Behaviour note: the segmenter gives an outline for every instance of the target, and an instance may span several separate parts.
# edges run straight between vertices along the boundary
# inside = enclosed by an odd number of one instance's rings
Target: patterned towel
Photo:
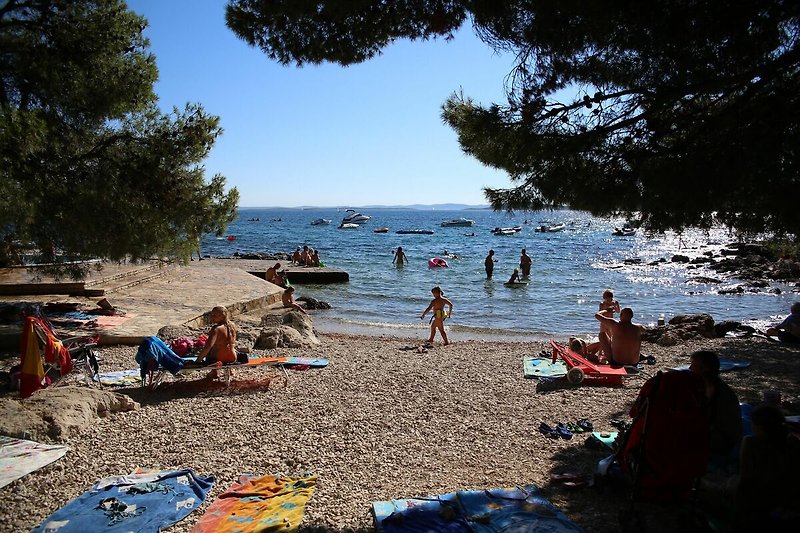
[[[192,530],[196,533],[217,532],[243,533],[276,531],[288,532],[297,530],[304,515],[305,505],[312,496],[316,482],[315,476],[297,478],[266,476],[256,478],[249,475],[241,475],[240,479],[214,501]]]
[[[84,533],[98,531],[110,533],[125,533],[134,531],[142,533],[156,533],[184,518],[203,503],[214,482],[214,477],[203,478],[196,475],[190,470],[178,470],[103,478],[90,489],[55,512],[40,525],[33,529],[31,533]]]
[[[0,436],[0,489],[12,482],[57,460],[67,453],[69,447],[56,445],[46,445],[32,441]]]
[[[531,485],[524,487],[469,491],[462,491],[429,498],[372,502],[375,527],[379,533],[399,532],[406,533],[438,532],[461,533],[493,533],[503,531],[562,533],[574,533],[582,531],[550,502],[540,495],[537,487]]]

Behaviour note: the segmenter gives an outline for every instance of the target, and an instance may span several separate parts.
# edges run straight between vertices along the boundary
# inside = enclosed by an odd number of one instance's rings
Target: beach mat
[[[394,500],[373,502],[372,507],[375,529],[380,533],[402,532],[407,533],[419,533],[425,531],[491,533],[502,531],[538,531],[556,533],[572,533],[582,531],[560,511],[541,495],[533,484],[523,487],[504,488],[485,490],[463,491],[427,498]]]
[[[66,454],[69,448],[65,446],[41,444],[33,441],[18,439],[4,436],[0,436],[0,488],[7,486],[14,481],[59,459]]]
[[[140,370],[137,368],[133,369],[109,372],[103,372],[98,375],[97,379],[103,386],[118,387],[137,385],[141,384]]]
[[[752,363],[747,360],[735,360],[724,358],[720,358],[720,372],[725,372],[750,367]],[[670,368],[669,370],[676,371],[680,371],[689,370],[690,365],[686,364],[675,367]]]
[[[557,378],[566,376],[568,370],[566,364],[559,358],[554,364],[551,357],[538,357],[528,356],[523,358],[523,370],[525,378]]]
[[[318,368],[328,366],[330,360],[323,358],[300,356],[291,356],[287,358],[286,365],[289,366],[303,365],[311,367]]]
[[[272,476],[254,477],[250,475],[243,475],[229,489],[221,494],[211,505],[193,528],[193,533],[275,531],[288,532],[297,530],[303,518],[306,504],[313,494],[316,481],[316,476],[298,477],[278,477]]]
[[[83,533],[97,531],[112,533],[125,533],[133,531],[142,533],[157,532],[181,520],[202,504],[213,485],[214,477],[199,477],[190,470],[174,470],[112,477],[101,479],[93,487],[52,514],[40,525],[33,529],[32,533]]]

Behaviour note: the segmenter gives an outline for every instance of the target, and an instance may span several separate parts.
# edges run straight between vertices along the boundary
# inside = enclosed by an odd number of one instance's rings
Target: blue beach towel
[[[724,358],[720,358],[720,372],[725,372],[734,370],[738,369],[747,368],[751,366],[751,361],[745,360],[736,360]],[[682,365],[675,367],[670,368],[669,370],[676,371],[683,371],[689,369],[689,364],[685,365]]]
[[[443,532],[495,533],[501,531],[564,533],[573,533],[582,531],[550,502],[541,496],[534,485],[523,487],[470,491],[461,491],[431,498],[383,501],[373,503],[373,513],[376,530],[380,533],[400,532],[404,533]]]
[[[174,353],[164,341],[155,336],[148,336],[142,342],[139,347],[135,358],[140,367],[140,375],[142,380],[146,379],[147,371],[162,367],[174,375],[184,367],[184,362],[178,355]]]
[[[551,357],[533,357],[529,356],[523,358],[523,367],[524,377],[529,378],[557,378],[566,376],[568,370],[565,363],[560,359],[553,363]]]
[[[48,517],[42,524],[33,529],[31,533],[84,533],[98,531],[113,533],[125,533],[134,531],[144,533],[157,532],[183,519],[204,502],[214,482],[214,477],[199,477],[190,470],[178,470],[115,477],[102,479],[91,489],[68,503]]]

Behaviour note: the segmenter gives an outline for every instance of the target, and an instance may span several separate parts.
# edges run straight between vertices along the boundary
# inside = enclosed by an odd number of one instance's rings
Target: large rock
[[[0,398],[0,434],[40,441],[45,440],[64,441],[71,435],[91,426],[98,417],[104,417],[111,413],[133,410],[139,408],[139,404],[127,396],[105,390],[72,386],[44,388],[36,392],[28,399],[10,398]]]
[[[272,349],[281,347],[290,348],[306,348],[315,346],[321,343],[314,334],[312,320],[309,315],[295,311],[291,311],[284,314],[279,325],[274,325],[274,315],[267,315],[262,320],[262,324],[268,326],[263,328],[254,345],[254,349]]]

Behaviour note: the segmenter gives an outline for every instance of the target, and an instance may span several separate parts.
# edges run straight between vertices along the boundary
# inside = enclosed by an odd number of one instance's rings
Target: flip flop
[[[555,473],[551,474],[551,481],[574,481],[579,480],[585,477],[585,474],[576,473],[572,472],[566,472],[562,473]]]
[[[592,476],[584,476],[583,478],[575,480],[565,481],[562,484],[563,487],[573,489],[577,489],[581,488],[590,487],[594,485],[594,481]]]
[[[558,435],[566,440],[573,438],[573,433],[562,423],[558,423],[555,429]]]
[[[549,438],[559,438],[559,433],[547,424],[542,421],[539,427],[539,432],[543,434]]]
[[[576,424],[585,432],[589,432],[593,431],[593,426],[592,422],[585,418],[584,418],[576,420]]]
[[[584,433],[584,429],[578,425],[573,423],[569,423],[565,424],[565,426],[568,430],[574,434],[577,434]]]

